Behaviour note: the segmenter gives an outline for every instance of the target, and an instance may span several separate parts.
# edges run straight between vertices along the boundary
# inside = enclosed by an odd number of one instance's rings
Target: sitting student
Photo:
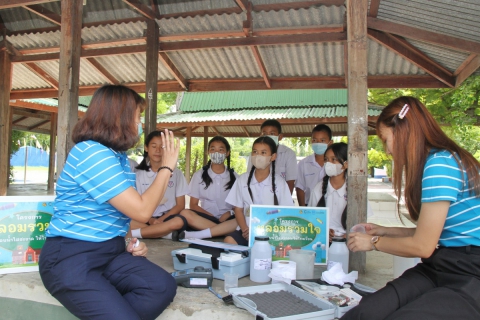
[[[177,230],[184,230],[186,227],[186,219],[178,214],[185,208],[185,196],[187,193],[187,185],[185,177],[179,169],[175,168],[169,179],[168,185],[163,198],[158,205],[152,216],[146,224],[132,219],[130,227],[132,237],[143,238],[156,238],[165,237],[167,240],[171,238],[171,232]],[[154,180],[161,166],[163,154],[163,149],[160,131],[153,131],[146,138],[144,149],[144,158],[140,164],[135,168],[136,178],[136,187],[138,192],[142,194],[146,191]]]
[[[329,241],[334,236],[338,236],[345,237],[346,233],[347,201],[347,172],[348,164],[347,159],[348,151],[348,147],[346,143],[341,142],[332,144],[325,150],[324,160],[325,176],[312,190],[308,206],[313,207],[329,207]],[[372,214],[370,207],[368,205],[368,215]]]
[[[246,218],[249,214],[251,204],[293,206],[294,204],[287,183],[280,176],[275,174],[275,163],[277,155],[277,146],[274,140],[266,136],[262,136],[255,140],[252,147],[251,160],[253,165],[249,173],[242,174],[236,181],[225,201],[234,206],[235,218],[238,225],[237,230],[231,233],[225,238],[225,242],[233,244],[248,245],[249,229],[249,222]]]
[[[321,181],[325,175],[324,160],[324,154],[328,146],[333,143],[331,130],[327,125],[321,124],[315,127],[312,131],[311,144],[314,153],[299,161],[297,166],[298,172],[298,176],[295,185],[297,198],[299,206],[306,206],[309,202],[311,191],[317,183]]]
[[[189,186],[190,208],[182,210],[180,214],[186,218],[188,223],[188,227],[198,231],[187,231],[183,234],[179,235],[179,238],[193,238],[200,239],[220,236],[233,231],[236,226],[236,222],[231,229],[224,231],[220,228],[213,229],[213,235],[210,228],[230,219],[234,219],[233,210],[233,206],[225,202],[226,198],[238,176],[230,166],[230,145],[224,137],[220,136],[216,136],[209,141],[208,146],[210,160],[202,169],[196,172],[193,176]],[[223,163],[227,160],[227,166]]]
[[[290,195],[293,191],[294,185],[297,178],[297,163],[296,156],[295,152],[291,149],[283,145],[280,145],[279,142],[283,138],[281,125],[277,120],[271,119],[265,121],[261,126],[261,136],[267,136],[273,139],[277,147],[277,154],[275,163],[276,167],[275,169],[278,174],[286,181],[290,191]],[[247,166],[247,173],[251,170],[252,165],[251,158],[249,158]]]

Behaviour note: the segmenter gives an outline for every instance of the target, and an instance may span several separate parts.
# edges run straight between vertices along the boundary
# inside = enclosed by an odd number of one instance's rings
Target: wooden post
[[[191,136],[192,132],[192,128],[190,127],[188,127],[186,131],[186,153],[185,172],[184,174],[186,179],[189,184],[190,180],[190,170],[191,152],[191,146],[192,140]]]
[[[57,114],[53,112],[51,114],[50,141],[49,149],[50,148],[49,160],[48,177],[47,188],[48,194],[54,194],[55,172],[55,158],[56,148],[57,126]],[[57,174],[58,177],[58,171]]]
[[[0,196],[6,196],[9,176],[10,155],[11,133],[12,110],[9,104],[11,85],[11,76],[12,66],[9,55],[4,45],[0,49]]]
[[[156,129],[157,115],[157,91],[158,73],[159,37],[159,29],[155,20],[147,20],[146,40],[147,44],[146,53],[146,89],[147,107],[145,111],[145,136]]]
[[[57,146],[57,177],[61,173],[68,154],[70,150],[74,145],[71,136],[72,131],[78,120],[78,104],[79,78],[81,43],[82,16],[83,4],[83,0],[61,0],[61,29],[60,50],[59,73],[58,120],[58,127],[57,131],[58,135]]]
[[[208,161],[208,126],[204,126],[204,150],[203,167]]]
[[[347,14],[348,74],[348,186],[347,232],[356,223],[366,222],[368,175],[367,166],[368,123],[367,110],[368,99],[367,71],[367,20],[368,0],[347,0],[346,4]],[[366,258],[365,252],[350,253],[349,264],[350,270],[356,270],[360,273],[365,274]]]

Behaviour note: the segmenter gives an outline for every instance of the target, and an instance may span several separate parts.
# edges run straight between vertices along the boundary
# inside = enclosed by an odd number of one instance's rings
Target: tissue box
[[[211,268],[213,271],[213,277],[217,279],[224,280],[224,273],[235,273],[239,275],[239,278],[249,275],[250,267],[250,257],[244,257],[241,253],[225,252],[220,253],[220,257],[215,257],[211,254],[205,253],[200,249],[194,248],[187,248],[185,249],[173,250],[171,253],[175,270],[183,270],[193,268],[197,266],[202,266],[206,268]]]

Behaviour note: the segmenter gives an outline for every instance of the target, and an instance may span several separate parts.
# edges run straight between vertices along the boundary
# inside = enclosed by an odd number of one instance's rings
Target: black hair
[[[276,153],[277,153],[277,146],[273,139],[267,136],[262,136],[258,138],[253,142],[252,147],[256,144],[265,144],[269,146],[272,155]],[[274,205],[278,205],[278,201],[276,193],[275,176],[275,160],[273,160],[271,164],[272,168],[272,189],[274,196]],[[247,184],[249,193],[253,203],[253,197],[250,185],[253,175],[255,168],[252,163],[252,166],[248,177]]]
[[[261,128],[262,129],[267,126],[272,126],[276,128],[277,128],[279,134],[283,133],[282,132],[282,128],[281,125],[279,121],[274,119],[268,119],[262,123]]]
[[[144,150],[143,156],[143,160],[140,163],[136,168],[137,169],[142,170],[149,171],[151,167],[149,163],[151,163],[147,160],[148,156],[148,152]],[[149,133],[145,140],[145,145],[147,146],[154,137],[161,137],[162,132],[158,130],[156,130]]]
[[[312,137],[314,132],[322,132],[322,131],[327,133],[329,137],[330,140],[332,140],[332,132],[329,126],[328,126],[324,124],[320,124],[316,126],[315,126],[312,131]]]
[[[233,168],[230,168],[230,157],[231,153],[228,153],[230,154],[226,157],[227,161],[227,171],[228,169],[230,175],[230,179],[229,181],[225,186],[225,190],[227,190],[231,189],[236,179]],[[208,173],[208,170],[211,165],[211,160],[210,158],[205,166],[203,166],[202,181],[206,183],[204,184],[206,185],[204,189],[206,190],[212,182],[212,180]],[[222,136],[215,136],[210,140],[208,144],[208,148],[209,148],[212,142],[218,141],[224,144],[227,152],[230,152],[231,148],[229,142]]]
[[[332,150],[337,160],[343,165],[347,161],[348,153],[348,145],[343,142],[338,142],[340,143],[335,143],[331,145],[326,149],[325,154],[328,150]],[[320,199],[317,204],[317,207],[326,207],[325,195],[327,190],[328,182],[330,178],[328,175],[325,175],[323,179],[322,186],[322,194]],[[346,222],[348,202],[342,214],[341,219],[341,223],[344,229],[346,229]],[[347,170],[345,170],[344,173],[345,177],[347,174]]]

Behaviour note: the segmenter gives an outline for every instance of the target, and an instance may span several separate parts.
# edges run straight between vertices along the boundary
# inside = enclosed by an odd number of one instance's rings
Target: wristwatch
[[[377,247],[376,246],[376,245],[380,239],[380,237],[378,236],[374,236],[371,238],[372,250],[378,251]]]

